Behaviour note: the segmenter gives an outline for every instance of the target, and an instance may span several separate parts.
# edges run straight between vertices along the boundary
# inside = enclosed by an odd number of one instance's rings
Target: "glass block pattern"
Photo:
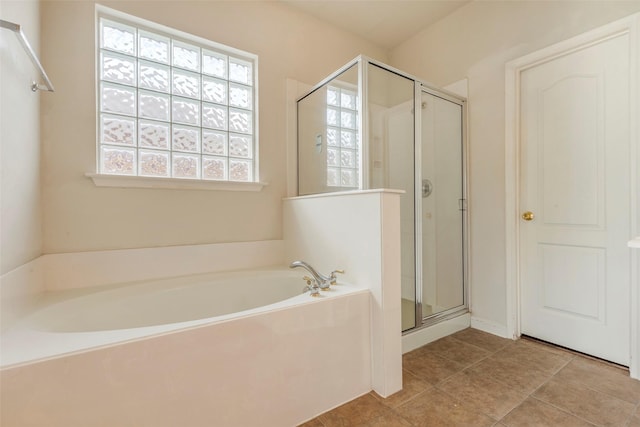
[[[143,29],[121,17],[116,18],[101,16],[99,20],[99,82],[98,86],[99,140],[99,173],[187,179],[249,181],[255,180],[256,127],[255,56],[213,43],[191,42],[181,34],[172,34],[171,30],[153,30],[147,26]],[[336,182],[343,182],[343,172],[357,157],[341,151],[341,141],[350,135],[342,136],[340,123],[345,112],[353,115],[343,119],[355,121],[357,114],[349,105],[356,104],[355,94],[338,92],[334,93],[335,127],[333,137]],[[344,95],[346,108],[341,106]]]
[[[227,169],[228,158],[224,157],[215,157],[203,156],[203,179],[218,180],[228,180]]]
[[[236,181],[243,181],[248,182],[252,180],[251,166],[251,162],[247,160],[240,160],[231,158],[229,161],[229,180]]]
[[[228,82],[218,79],[213,79],[205,77],[203,79],[203,89],[202,100],[219,104],[226,105],[227,101],[227,90]]]
[[[138,146],[141,147],[146,147],[156,149],[161,149],[168,150],[170,138],[169,139],[170,128],[169,124],[160,122],[144,121],[146,120],[138,120],[139,137]]]
[[[227,156],[227,142],[228,136],[226,132],[210,131],[204,130],[202,133],[202,150],[203,154],[207,154],[220,155]]]
[[[247,136],[231,134],[229,140],[229,155],[234,157],[249,158],[249,160],[252,156],[251,150],[252,148],[252,142],[251,138]]]
[[[172,147],[174,151],[199,152],[200,150],[199,141],[200,131],[196,128],[173,125],[172,142]]]
[[[102,145],[101,150],[101,168],[104,172],[102,173],[126,175],[136,175],[136,150],[122,147],[111,147],[106,145]]]
[[[172,100],[172,109],[173,121],[186,124],[196,125],[200,125],[200,102],[190,100],[181,98],[173,97]]]
[[[139,51],[138,56],[141,58],[145,58],[155,62],[166,64],[169,64],[169,53],[170,39],[157,34],[150,33],[142,30],[138,30],[139,44]]]
[[[101,116],[100,130],[102,144],[114,144],[131,146],[135,146],[136,134],[136,126],[135,119],[105,114]]]
[[[134,85],[136,80],[136,61],[128,57],[105,51],[101,56],[101,76],[102,80],[129,85]]]
[[[139,170],[139,175],[144,176],[148,176],[169,177],[169,152],[155,151],[139,150],[138,154],[139,164],[138,166]]]
[[[139,63],[139,68],[138,87],[155,91],[168,93],[170,90],[170,85],[171,81],[169,67],[141,60]]]
[[[326,153],[327,175],[327,186],[332,187],[359,188],[359,173],[360,169],[358,129],[358,97],[356,91],[334,86],[328,86],[326,93],[326,134],[327,148]]]
[[[173,169],[172,176],[178,178],[188,178],[195,179],[199,178],[200,162],[200,157],[196,155],[181,154],[177,153],[173,153],[172,160],[172,165]]]
[[[170,120],[170,110],[169,106],[170,100],[169,96],[152,92],[143,91],[139,91],[139,95],[138,116],[151,119],[162,120],[166,122]]]

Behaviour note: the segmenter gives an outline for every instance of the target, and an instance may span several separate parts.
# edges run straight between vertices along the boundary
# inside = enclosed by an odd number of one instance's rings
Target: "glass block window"
[[[358,109],[358,100],[356,91],[328,85],[327,90],[326,130],[327,152],[327,185],[333,187],[359,188],[359,162]]]
[[[99,16],[98,82],[98,140],[99,173],[134,176],[253,182],[257,180],[255,155],[257,146],[256,94],[257,56],[150,23],[143,25],[135,17],[130,21],[117,17]]]

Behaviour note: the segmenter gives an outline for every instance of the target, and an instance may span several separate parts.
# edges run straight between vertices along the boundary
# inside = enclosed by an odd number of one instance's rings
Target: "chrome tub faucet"
[[[338,273],[343,274],[344,270],[334,270],[327,276],[324,275],[318,272],[311,266],[307,263],[300,260],[292,262],[289,267],[292,268],[302,268],[308,271],[313,278],[312,283],[311,282],[310,278],[306,278],[308,290],[310,290],[312,295],[318,296],[317,290],[328,290],[331,285],[335,285],[337,280],[336,275]]]

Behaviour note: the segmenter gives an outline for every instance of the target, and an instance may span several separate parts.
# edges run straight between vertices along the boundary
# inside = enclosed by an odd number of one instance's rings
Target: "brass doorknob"
[[[534,213],[530,211],[526,211],[528,212],[524,212],[522,215],[523,220],[528,221],[530,221],[534,219]]]

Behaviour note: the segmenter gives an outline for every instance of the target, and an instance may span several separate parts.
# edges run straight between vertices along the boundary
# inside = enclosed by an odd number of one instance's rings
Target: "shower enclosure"
[[[431,87],[408,74],[361,55],[331,75],[297,102],[298,124],[298,195],[363,189],[388,188],[404,190],[401,200],[402,330],[407,332],[468,312],[466,187],[465,100],[454,95]]]

